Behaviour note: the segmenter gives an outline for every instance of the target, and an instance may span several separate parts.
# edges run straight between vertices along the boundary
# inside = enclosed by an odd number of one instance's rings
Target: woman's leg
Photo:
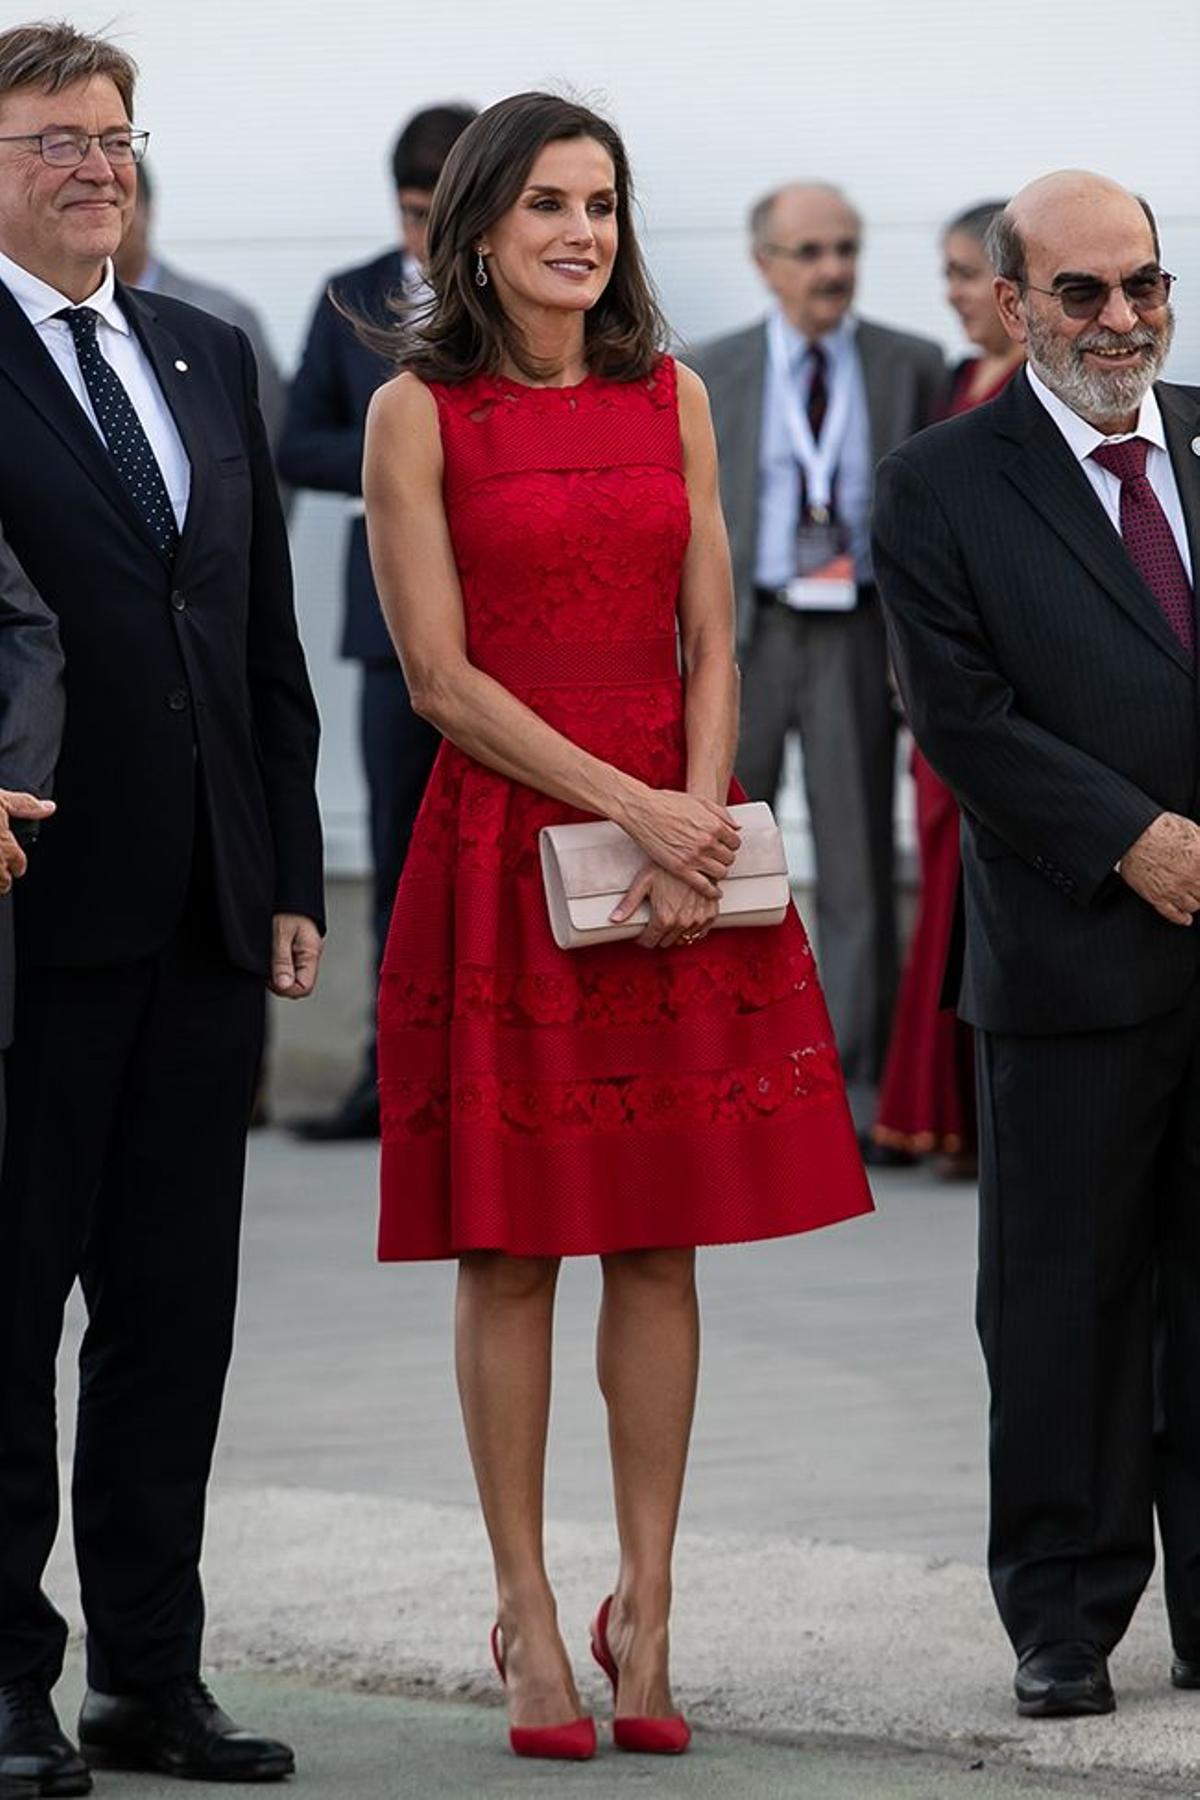
[[[609,1621],[609,1643],[621,1673],[617,1710],[622,1715],[664,1716],[672,1712],[668,1668],[671,1567],[697,1384],[699,1349],[699,1317],[692,1249],[661,1249],[615,1254],[603,1258],[604,1285],[597,1344],[598,1375],[608,1410],[621,1564]]]
[[[507,1664],[509,1710],[512,1724],[532,1727],[565,1723],[580,1712],[579,1700],[557,1623],[555,1604],[544,1562],[543,1537],[544,1469],[550,1396],[552,1327],[558,1262],[551,1259],[509,1257],[498,1253],[474,1253],[461,1258],[456,1309],[456,1359],[459,1391],[469,1448],[496,1569],[498,1616]]]

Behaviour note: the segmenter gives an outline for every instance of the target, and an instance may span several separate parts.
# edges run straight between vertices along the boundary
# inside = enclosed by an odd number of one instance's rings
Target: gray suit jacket
[[[254,308],[227,289],[194,278],[157,258],[158,279],[152,291],[190,304],[240,329],[248,339],[257,365],[260,407],[273,453],[277,452],[287,404],[287,385],[275,357],[262,320]],[[286,513],[290,507],[291,493],[280,487]]]
[[[730,541],[737,610],[738,647],[744,649],[752,637],[757,613],[754,594],[754,570],[757,552],[759,501],[759,456],[767,359],[766,321],[703,345],[681,357],[703,380],[708,390],[720,461],[721,498]],[[859,319],[855,339],[862,366],[876,463],[938,417],[947,389],[947,372],[942,350],[932,341]]]
[[[33,588],[0,531],[0,787],[47,796],[59,747],[63,720],[62,656],[55,617]],[[11,895],[0,901],[0,1051],[11,1041],[14,980]]]

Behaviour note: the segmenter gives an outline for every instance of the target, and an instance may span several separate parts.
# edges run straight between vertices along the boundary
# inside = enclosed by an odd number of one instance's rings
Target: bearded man
[[[1200,1687],[1200,988],[1200,755],[1193,575],[1200,546],[1200,391],[1157,382],[1171,342],[1170,286],[1149,206],[1111,181],[1074,170],[1043,177],[1017,195],[991,232],[997,303],[1010,337],[1027,345],[1028,366],[993,403],[921,435],[883,462],[877,486],[875,559],[901,688],[919,745],[964,807],[965,955],[958,1008],[979,1031],[982,1220],[978,1320],[991,1384],[991,1581],[1017,1659],[1017,1710],[1032,1717],[1113,1710],[1106,1657],[1124,1633],[1153,1566],[1155,1508],[1163,1543],[1176,1687]]]

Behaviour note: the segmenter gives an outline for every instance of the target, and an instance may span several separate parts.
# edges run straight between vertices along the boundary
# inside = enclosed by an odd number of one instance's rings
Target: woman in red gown
[[[604,1264],[597,1365],[608,1412],[621,1559],[613,1597],[594,1625],[595,1653],[615,1680],[617,1737],[628,1748],[681,1750],[688,1735],[670,1700],[667,1647],[671,1560],[698,1372],[694,1246],[793,1234],[869,1211],[870,1203],[810,947],[794,912],[780,928],[709,932],[737,837],[728,813],[737,713],[730,576],[706,398],[699,380],[661,353],[663,330],[633,236],[628,165],[617,133],[586,108],[535,93],[500,102],[470,125],[447,160],[429,219],[431,310],[398,344],[402,373],[376,396],[369,423],[365,475],[372,564],[416,708],[445,734],[400,883],[381,980],[382,1259],[458,1258],[457,1368],[467,1435],[496,1566],[499,1662],[506,1674],[514,1748],[524,1754],[590,1755],[595,1730],[581,1712],[543,1558],[542,1509],[555,1281],[562,1256],[598,1255]],[[650,899],[651,921],[636,941],[564,953],[552,941],[536,854],[540,826],[597,815],[619,822],[646,853],[624,907]]]
[[[936,1154],[940,1173],[948,1177],[972,1177],[977,1169],[973,1034],[942,1001],[943,978],[956,915],[959,880],[959,813],[956,800],[915,746],[912,759],[921,884],[918,911],[898,998],[873,1137],[883,1146],[917,1155]],[[994,271],[984,248],[987,229],[1006,202],[987,202],[971,208],[947,225],[942,241],[947,298],[979,354],[962,362],[955,372],[946,416],[962,413],[997,396],[1023,359],[1022,347],[1011,342],[1000,323],[993,296]]]

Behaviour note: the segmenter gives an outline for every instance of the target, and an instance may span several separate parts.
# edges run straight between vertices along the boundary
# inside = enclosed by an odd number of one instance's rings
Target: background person
[[[892,1149],[920,1155],[935,1153],[938,1173],[947,1178],[973,1178],[977,1174],[974,1034],[943,998],[944,980],[960,906],[960,815],[954,797],[916,746],[911,764],[915,788],[920,882],[918,910],[899,991],[874,1134],[876,1141]],[[947,299],[979,354],[962,359],[954,371],[946,413],[951,417],[994,398],[1024,361],[1024,345],[1009,338],[995,303],[993,270],[983,242],[991,224],[1006,202],[981,202],[952,219],[942,238]]]
[[[432,726],[414,713],[380,607],[369,560],[361,497],[363,444],[368,405],[375,390],[391,371],[389,363],[357,336],[345,313],[383,321],[393,301],[416,298],[422,289],[427,225],[434,190],[447,152],[476,113],[470,106],[452,104],[427,107],[410,118],[395,143],[391,166],[401,229],[400,244],[367,264],[333,275],[317,302],[291,398],[280,456],[285,475],[300,486],[350,495],[341,655],[362,664],[358,730],[368,797],[375,977],[382,960],[392,905],[411,833],[440,738]],[[374,999],[362,1068],[333,1113],[298,1120],[292,1128],[301,1139],[324,1141],[377,1137],[379,1132]]]
[[[12,1038],[15,978],[11,892],[13,882],[27,872],[26,845],[53,808],[47,797],[60,744],[63,716],[62,657],[56,620],[29,582],[0,530],[0,897],[0,1062],[0,1155],[2,1159],[5,1130],[3,1052]]]
[[[722,502],[729,525],[743,678],[738,773],[751,797],[775,801],[789,732],[799,732],[816,863],[817,946],[856,1126],[881,1160],[869,1137],[895,997],[898,958],[893,891],[895,730],[881,617],[868,538],[875,461],[936,416],[945,393],[942,351],[929,341],[860,319],[852,312],[862,232],[861,218],[839,189],[817,182],[782,187],[759,201],[750,214],[751,254],[774,302],[768,320],[702,346],[689,360],[707,383],[720,458]],[[801,603],[794,578],[831,573],[832,579],[809,580]]]
[[[563,1255],[600,1255],[604,1269],[597,1365],[609,1415],[620,1554],[618,1581],[594,1623],[594,1651],[614,1683],[617,1744],[678,1753],[690,1734],[672,1705],[668,1666],[671,1565],[699,1365],[694,1246],[794,1233],[867,1211],[870,1203],[809,946],[794,912],[777,929],[710,931],[737,837],[726,810],[736,729],[732,591],[703,386],[661,353],[665,332],[640,263],[625,149],[613,128],[586,108],[548,94],[521,94],[487,109],[451,150],[431,213],[429,273],[436,301],[427,324],[396,346],[406,371],[372,402],[365,469],[371,555],[416,709],[445,735],[401,880],[380,983],[380,1047],[383,1148],[380,1253],[385,1260],[458,1257],[457,1362],[463,1413],[498,1582],[497,1660],[507,1677],[514,1751],[585,1758],[595,1749],[560,1633],[541,1538],[555,1284]],[[539,827],[590,813],[618,821],[647,858],[617,914],[649,900],[649,922],[637,940],[566,953],[551,938],[536,849]]]
[[[284,420],[287,386],[260,316],[251,305],[226,288],[199,279],[176,268],[158,254],[153,241],[155,187],[145,161],[139,166],[136,203],[114,261],[117,276],[125,285],[183,301],[239,328],[250,343],[257,367],[260,407],[272,448],[277,450]],[[290,494],[284,494],[285,505],[290,503]]]
[[[1123,1635],[1154,1563],[1157,1508],[1177,1686],[1200,1685],[1200,1250],[1195,1189],[1200,1156],[1200,934],[1189,928],[1200,905],[1200,827],[1194,821],[1198,756],[1192,545],[1200,542],[1200,392],[1157,382],[1172,338],[1169,286],[1149,208],[1102,177],[1070,170],[1030,184],[997,219],[988,240],[1001,316],[1028,363],[996,400],[913,440],[879,469],[875,549],[905,703],[918,743],[963,804],[966,947],[959,1011],[979,1031],[981,1191],[979,1322],[992,1391],[990,1578],[1017,1657],[1017,1708],[1031,1716],[1112,1711],[1106,1656]]]
[[[65,659],[66,723],[55,785],[60,809],[17,893],[17,1023],[6,1069],[9,1122],[0,1197],[0,1774],[26,1774],[56,1795],[87,1792],[90,1773],[60,1728],[49,1697],[62,1665],[68,1629],[40,1585],[59,1520],[55,1366],[67,1297],[79,1278],[89,1314],[82,1350],[71,1513],[87,1631],[87,1686],[79,1733],[88,1759],[200,1778],[279,1779],[294,1766],[288,1746],[233,1727],[199,1679],[204,1607],[199,1572],[207,1484],[233,1333],[247,1121],[260,1049],[266,985],[291,998],[311,992],[320,952],[322,856],[314,783],[318,725],[293,615],[287,544],[248,344],[239,331],[181,302],[123,289],[111,266],[133,203],[142,137],[131,125],[135,67],[117,46],[62,24],[19,26],[0,35],[0,514],[26,573],[57,616]]]

